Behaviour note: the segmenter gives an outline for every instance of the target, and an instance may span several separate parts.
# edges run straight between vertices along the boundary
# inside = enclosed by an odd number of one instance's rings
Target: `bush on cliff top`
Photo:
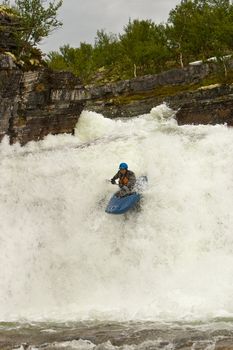
[[[15,43],[15,49],[13,49],[13,54],[17,57],[18,61],[26,63],[24,66],[30,66],[31,62],[38,62],[42,63],[42,52],[37,47],[38,43],[44,38],[48,36],[51,32],[61,26],[61,22],[57,20],[57,12],[62,4],[62,0],[48,2],[46,7],[46,0],[15,0],[15,5],[11,7],[9,1],[5,0],[0,6],[0,14],[2,13],[4,18],[0,19],[0,31],[7,33],[11,36]],[[14,19],[7,18],[14,15]]]

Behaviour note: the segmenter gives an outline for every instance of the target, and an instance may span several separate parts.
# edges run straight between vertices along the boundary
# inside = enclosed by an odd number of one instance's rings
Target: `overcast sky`
[[[180,0],[63,0],[63,4],[59,11],[59,18],[63,23],[63,27],[54,32],[42,43],[41,47],[44,52],[47,52],[51,50],[57,50],[65,44],[69,44],[74,47],[78,47],[80,42],[84,42],[93,44],[97,30],[105,29],[107,33],[111,32],[112,33],[119,34],[128,22],[129,18],[134,19],[150,19],[156,23],[166,22],[170,10],[180,3]]]

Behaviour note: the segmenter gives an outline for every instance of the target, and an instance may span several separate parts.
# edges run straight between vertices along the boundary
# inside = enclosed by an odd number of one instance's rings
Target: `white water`
[[[6,138],[0,146],[0,315],[1,320],[24,319],[87,319],[130,320],[140,319],[161,320],[206,319],[218,316],[233,316],[233,160],[233,130],[223,126],[190,126],[178,127],[171,117],[172,111],[163,105],[152,110],[151,114],[126,121],[112,121],[94,113],[84,112],[79,122],[75,137],[67,135],[51,136],[38,143],[33,142],[22,148],[18,145],[9,146]],[[149,188],[144,194],[143,210],[127,217],[107,215],[104,211],[107,202],[115,188],[104,180],[114,175],[121,161],[127,162],[136,175],[148,175]]]

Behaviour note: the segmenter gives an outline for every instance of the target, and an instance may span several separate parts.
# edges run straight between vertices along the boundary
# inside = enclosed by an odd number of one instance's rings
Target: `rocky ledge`
[[[22,145],[32,140],[39,140],[50,133],[52,134],[67,133],[72,133],[77,122],[79,116],[84,107],[85,95],[85,90],[78,79],[69,73],[55,73],[45,69],[41,69],[31,72],[24,72],[14,66],[10,57],[2,56],[2,69],[0,69],[0,140],[6,135],[8,135],[11,143],[20,142]]]
[[[217,84],[201,88],[197,91],[190,93],[186,96],[186,100],[187,101],[183,100],[176,114],[176,118],[179,125],[186,124],[226,124],[229,126],[233,126],[233,84],[229,85],[224,85],[222,86]]]
[[[100,86],[83,86],[78,78],[67,72],[54,72],[44,68],[38,68],[33,71],[25,72],[19,68],[10,54],[0,54],[0,140],[7,134],[11,143],[20,142],[22,145],[32,140],[39,140],[49,134],[72,133],[83,109],[98,112],[109,118],[130,117],[150,112],[151,108],[164,102],[177,111],[176,116],[179,124],[208,124],[225,123],[229,126],[233,126],[233,85],[206,84],[208,77],[216,73],[217,67],[213,64],[204,64],[197,66],[190,66],[183,69],[176,69],[156,75],[152,75]]]

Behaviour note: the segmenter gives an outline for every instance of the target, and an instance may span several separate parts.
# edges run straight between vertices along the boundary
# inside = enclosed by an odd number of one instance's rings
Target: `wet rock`
[[[19,87],[22,76],[22,72],[18,70],[14,70],[10,71],[2,70],[0,68],[0,141],[6,135],[8,135],[11,122],[12,118],[16,115],[18,107],[19,93]]]
[[[203,90],[200,95],[200,91],[194,92],[189,94],[189,101],[185,101],[181,104],[176,116],[179,125],[188,124],[226,124],[229,126],[233,126],[233,85],[228,86],[216,87],[209,89]]]
[[[88,90],[92,99],[103,98],[109,96],[114,96],[130,94],[141,92],[151,91],[152,90],[162,86],[173,85],[184,85],[196,83],[200,81],[207,76],[210,72],[214,70],[213,66],[206,64],[198,66],[189,66],[183,69],[175,69],[164,72],[159,74],[153,75],[148,75],[114,83],[110,83],[100,86],[91,86],[87,87]]]
[[[82,100],[85,95],[85,90],[80,84],[80,80],[66,73],[61,74],[57,74],[46,69],[30,72],[23,72],[18,69],[14,69],[9,72],[5,70],[0,71],[0,76],[2,83],[0,86],[0,140],[5,135],[9,135],[11,143],[18,142],[24,144],[32,140],[39,140],[49,134],[72,133],[82,110],[84,106],[84,100]]]
[[[85,106],[86,109],[100,113],[109,118],[125,118],[132,117],[147,113],[154,107],[165,102],[172,108],[178,111],[177,118],[179,124],[206,124],[227,123],[230,127],[233,123],[232,104],[233,89],[231,85],[210,85],[195,89],[195,84],[199,83],[211,73],[218,71],[219,67],[214,64],[204,64],[196,66],[190,66],[183,69],[176,69],[156,75],[150,75],[136,78],[122,82],[112,83],[97,87],[87,87],[88,97]],[[231,60],[228,66],[232,68],[233,63]]]
[[[132,117],[150,112],[153,107],[165,102],[172,108],[178,111],[176,115],[179,124],[208,124],[225,123],[229,126],[233,126],[233,85],[211,86],[187,92],[180,92],[181,86],[198,82],[215,69],[209,65],[194,66],[162,73],[154,76],[147,76],[100,86],[90,86],[84,87],[78,78],[67,72],[54,72],[45,68],[39,68],[33,71],[24,72],[15,66],[13,57],[5,55],[0,55],[0,142],[4,135],[9,135],[11,144],[19,141],[22,145],[32,140],[40,140],[49,134],[72,133],[83,109],[102,113],[105,117],[116,118]]]
[[[11,53],[7,54],[6,53],[4,54],[0,54],[0,67],[1,71],[3,69],[9,70],[8,69],[10,70],[14,68],[16,68],[15,60],[14,55],[10,54]]]

